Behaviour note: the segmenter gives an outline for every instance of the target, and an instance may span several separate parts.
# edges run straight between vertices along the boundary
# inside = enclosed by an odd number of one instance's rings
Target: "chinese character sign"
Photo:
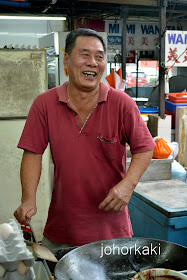
[[[187,66],[187,31],[167,31],[166,34],[166,39],[165,56],[165,60],[166,66],[171,66],[169,67],[176,66],[180,66],[184,67]]]
[[[159,45],[159,24],[157,23],[145,22],[127,22],[126,27],[126,49],[129,50],[140,50],[144,51],[149,50],[156,50]],[[122,38],[121,39],[122,31],[122,23],[119,19],[119,21],[106,20],[105,23],[105,31],[107,32],[108,46],[109,51],[113,49],[117,50],[121,50]],[[168,22],[167,26],[167,30],[181,30],[184,28],[181,26],[176,25],[178,24],[169,24]]]

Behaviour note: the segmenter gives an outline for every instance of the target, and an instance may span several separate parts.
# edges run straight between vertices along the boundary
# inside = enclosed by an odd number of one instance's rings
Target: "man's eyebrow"
[[[89,51],[89,49],[80,49],[80,53],[81,52]]]
[[[90,50],[88,49],[83,49],[85,48],[81,49],[78,51],[82,53],[83,52],[90,52]],[[100,50],[97,51],[97,52],[104,55],[104,51]]]
[[[99,53],[104,55],[104,51],[100,50],[98,51]]]

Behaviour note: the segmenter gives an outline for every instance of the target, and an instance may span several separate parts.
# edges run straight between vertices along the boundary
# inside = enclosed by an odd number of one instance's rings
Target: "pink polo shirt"
[[[155,145],[149,132],[140,115],[139,111],[134,101],[126,94],[110,87],[101,82],[100,85],[100,95],[97,106],[92,112],[81,132],[80,119],[76,112],[71,109],[67,99],[67,83],[39,95],[35,100],[30,110],[18,147],[24,149],[37,153],[42,154],[50,141],[51,152],[54,164],[54,187],[46,225],[44,231],[44,235],[52,241],[66,243],[73,245],[82,245],[86,243],[107,239],[125,237],[131,237],[133,233],[127,206],[122,213],[110,213],[98,209],[99,205],[108,194],[109,190],[119,182],[124,177],[126,168],[126,152],[125,143],[129,143],[132,154],[143,152],[154,148]]]

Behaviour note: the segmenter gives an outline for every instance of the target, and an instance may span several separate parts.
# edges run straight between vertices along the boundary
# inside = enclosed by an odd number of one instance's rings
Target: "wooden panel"
[[[97,0],[91,0],[88,2],[94,2],[105,3],[122,4],[134,5],[151,6],[157,6],[157,0],[101,0],[103,1]],[[89,1],[83,0],[78,0],[81,1],[87,2]]]
[[[27,116],[29,110],[32,103],[36,96],[43,92],[47,89],[47,73],[46,54],[46,50],[7,50],[1,49],[0,52],[0,111],[0,117],[23,117]]]
[[[176,110],[176,114],[175,133],[175,142],[176,140],[179,144],[179,148],[178,161],[182,166],[187,167],[187,106],[185,107],[177,106]]]

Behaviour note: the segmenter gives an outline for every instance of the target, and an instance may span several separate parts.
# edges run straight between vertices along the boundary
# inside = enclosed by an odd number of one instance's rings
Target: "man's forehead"
[[[76,46],[77,46],[81,48],[82,49],[87,49],[86,45],[84,45],[88,43],[88,45],[90,41],[94,41],[94,40],[98,42],[96,43],[99,43],[101,47],[101,49],[99,50],[104,51],[104,48],[102,43],[97,37],[93,36],[79,36],[76,38],[75,45]]]

